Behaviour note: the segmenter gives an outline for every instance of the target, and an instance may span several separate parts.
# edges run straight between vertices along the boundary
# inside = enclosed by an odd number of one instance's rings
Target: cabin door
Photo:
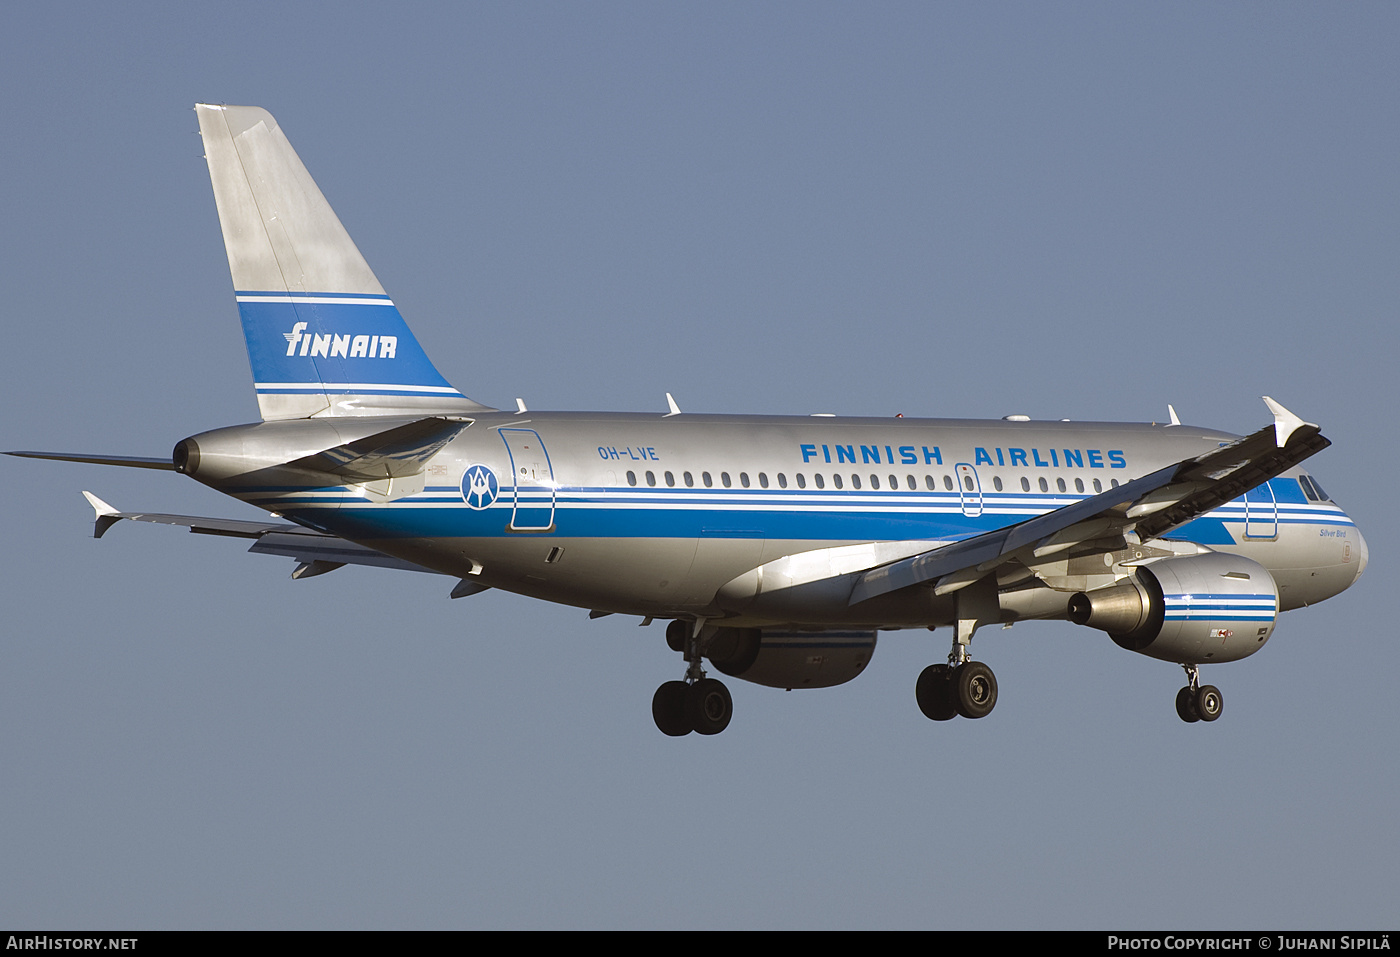
[[[1245,509],[1246,513],[1245,534],[1246,539],[1276,539],[1278,534],[1278,512],[1276,499],[1270,483],[1267,482],[1247,492],[1245,496]]]
[[[514,507],[509,527],[510,531],[539,532],[553,529],[556,498],[556,487],[549,456],[538,433],[532,429],[512,428],[500,428],[499,432],[508,449],[511,462]]]

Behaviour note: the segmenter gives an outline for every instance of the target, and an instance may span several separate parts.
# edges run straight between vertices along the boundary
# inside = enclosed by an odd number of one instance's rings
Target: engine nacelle
[[[706,636],[705,655],[718,670],[727,675],[767,686],[788,689],[830,687],[850,681],[862,672],[872,656],[876,641],[876,631],[867,629],[812,631],[770,628],[729,628],[721,627]]]
[[[1160,659],[1187,665],[1241,660],[1261,648],[1271,634],[1278,615],[1279,597],[1277,586],[1267,569],[1252,560],[1221,552],[1194,556],[1164,559],[1137,567],[1132,575],[1108,587],[1073,595],[1066,610],[1070,621],[1106,631],[1120,647]]]

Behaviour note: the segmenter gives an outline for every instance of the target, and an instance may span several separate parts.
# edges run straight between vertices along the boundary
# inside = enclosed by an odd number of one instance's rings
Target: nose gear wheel
[[[1193,723],[1199,721],[1212,722],[1219,718],[1223,710],[1223,697],[1219,689],[1212,685],[1199,685],[1198,665],[1182,665],[1188,676],[1188,685],[1179,690],[1176,697],[1176,709],[1179,716],[1184,722]]]

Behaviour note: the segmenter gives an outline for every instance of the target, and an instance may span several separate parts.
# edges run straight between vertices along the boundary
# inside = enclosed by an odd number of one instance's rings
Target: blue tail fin
[[[437,372],[272,117],[259,107],[196,105],[262,418],[266,420],[320,416],[468,413],[489,409],[464,396]]]

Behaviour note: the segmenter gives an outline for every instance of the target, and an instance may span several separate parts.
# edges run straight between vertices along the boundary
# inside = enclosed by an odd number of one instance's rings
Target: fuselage
[[[833,571],[894,560],[1043,514],[1235,440],[1235,435],[1186,425],[935,419],[483,412],[428,462],[420,489],[376,494],[374,486],[307,484],[276,470],[278,463],[385,429],[393,421],[374,416],[255,424],[195,436],[206,464],[235,447],[231,465],[194,476],[229,494],[308,526],[483,585],[598,610],[662,617],[702,616],[817,624],[845,623],[892,627],[946,624],[953,606],[926,593],[900,595],[854,608],[813,600],[809,622],[802,607],[748,609],[722,591],[741,574],[784,557],[817,552]],[[1279,583],[1280,611],[1320,601],[1350,586],[1364,569],[1367,547],[1351,519],[1296,468],[1170,533],[1154,546],[1231,552],[1261,563]],[[1064,592],[1091,587],[1098,574],[1139,547],[1129,542],[1117,558],[1095,553],[1092,566],[1050,565],[1005,602],[1009,617],[1063,617]]]

